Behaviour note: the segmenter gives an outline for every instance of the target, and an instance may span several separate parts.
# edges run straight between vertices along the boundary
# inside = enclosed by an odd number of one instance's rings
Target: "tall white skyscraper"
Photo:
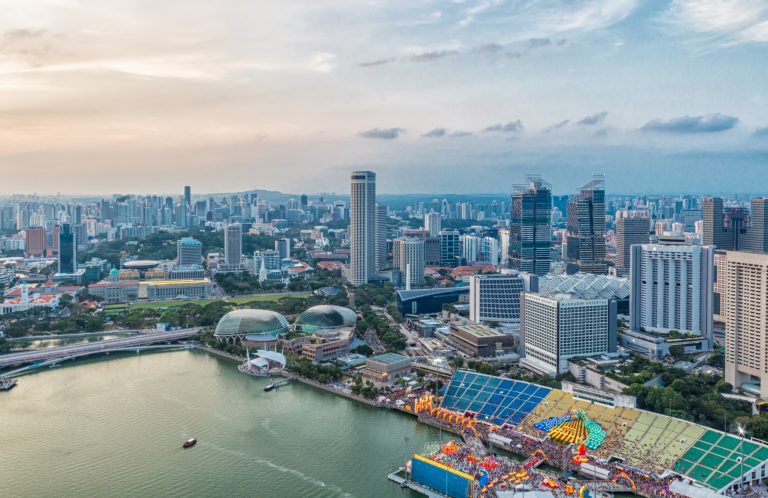
[[[480,237],[475,235],[465,234],[461,236],[461,242],[462,258],[464,258],[468,264],[478,261],[480,252]]]
[[[424,229],[428,231],[430,237],[438,237],[441,230],[441,225],[442,217],[440,213],[430,212],[424,215]]]
[[[225,231],[225,248],[224,253],[225,263],[230,270],[236,269],[240,266],[242,259],[242,226],[238,223],[234,223],[226,226]]]
[[[413,238],[401,238],[399,246],[399,265],[400,269],[403,274],[403,283],[409,283],[411,287],[420,287],[424,285],[425,253],[425,240]]]
[[[347,278],[352,285],[360,285],[368,282],[374,275],[376,270],[376,177],[373,171],[354,171],[351,176],[350,204],[349,208],[350,216],[349,234],[350,244],[350,264],[347,274]]]
[[[713,335],[713,312],[714,246],[678,246],[654,244],[644,244],[631,246],[630,278],[631,282],[630,305],[630,330],[666,333],[672,330],[700,335],[708,340],[711,348]]]
[[[726,328],[725,380],[738,389],[747,383],[759,387],[759,396],[768,397],[768,254],[727,251],[725,270],[717,278],[724,280],[724,292],[721,298],[725,303],[724,309]]]

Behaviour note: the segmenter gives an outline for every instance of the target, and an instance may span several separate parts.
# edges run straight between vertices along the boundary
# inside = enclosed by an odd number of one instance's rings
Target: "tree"
[[[680,345],[674,345],[669,347],[669,354],[675,358],[677,359],[682,358],[685,354],[685,350],[684,346]]]

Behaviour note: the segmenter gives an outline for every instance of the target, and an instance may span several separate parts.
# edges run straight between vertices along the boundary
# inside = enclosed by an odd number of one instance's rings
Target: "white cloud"
[[[664,15],[663,20],[681,29],[712,37],[721,44],[728,45],[749,42],[768,42],[768,3],[764,0],[674,0]]]

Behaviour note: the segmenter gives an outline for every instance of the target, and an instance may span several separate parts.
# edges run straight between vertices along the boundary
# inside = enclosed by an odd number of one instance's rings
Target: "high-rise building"
[[[461,247],[462,249],[461,256],[469,265],[479,260],[480,252],[480,243],[481,239],[477,235],[465,234],[461,236]]]
[[[202,262],[202,243],[199,241],[191,237],[187,237],[177,240],[177,265],[181,266],[196,265],[200,265]]]
[[[441,230],[441,225],[442,217],[440,213],[430,212],[424,215],[424,229],[429,232],[429,237],[437,237]]]
[[[520,302],[522,291],[538,292],[538,276],[529,274],[511,273],[509,274],[488,274],[474,275],[470,277],[470,312],[469,316],[470,320],[476,323],[489,322],[497,322],[509,325],[519,325],[520,319]]]
[[[350,238],[350,263],[347,278],[352,285],[360,285],[366,283],[376,274],[376,174],[371,171],[354,171],[351,176],[349,240]]]
[[[275,251],[277,252],[280,259],[289,259],[291,256],[291,238],[282,238],[275,241]]]
[[[455,230],[441,230],[439,235],[440,243],[440,265],[447,267],[456,267],[460,265],[461,259],[461,244],[459,231]]]
[[[751,205],[751,225],[747,232],[745,237],[743,250],[750,252],[757,252],[764,253],[768,252],[768,197],[752,198]]]
[[[191,186],[184,186],[184,202],[188,209],[192,206],[191,197]]]
[[[483,237],[480,242],[480,258],[484,263],[495,266],[499,266],[499,243],[498,239],[491,237]]]
[[[500,254],[499,265],[503,268],[507,268],[509,265],[509,251],[508,251],[510,240],[510,230],[507,228],[499,228],[498,232],[499,234],[499,242]]]
[[[388,211],[386,206],[376,203],[376,246],[375,250],[376,270],[378,271],[387,267],[387,231]]]
[[[768,285],[768,255],[729,251],[726,256],[725,274],[725,291],[723,297],[725,302],[726,334],[725,380],[736,388],[743,388],[746,384],[758,388],[760,397],[768,397]]]
[[[733,250],[742,250],[745,243],[745,239],[750,222],[750,218],[748,210],[740,207],[730,207],[725,209],[724,222],[724,226],[728,236],[728,242],[727,246]]]
[[[668,333],[673,330],[703,336],[709,343],[704,347],[711,347],[713,336],[713,293],[714,271],[714,248],[710,246],[674,246],[654,244],[632,245],[631,254],[630,330],[634,331],[663,333]]]
[[[615,265],[619,276],[624,276],[628,275],[630,267],[630,249],[632,245],[649,243],[650,220],[644,213],[639,212],[635,212],[635,217],[625,213],[616,221],[616,260]]]
[[[566,255],[569,266],[569,273],[584,272],[602,274],[607,273],[605,230],[605,180],[603,175],[595,175],[592,181],[583,187],[578,195],[571,197],[568,203],[566,224],[567,236],[567,248]]]
[[[59,265],[59,273],[68,274],[74,274],[77,270],[77,254],[76,239],[72,227],[69,223],[65,223],[61,227],[58,237],[59,241],[58,259]]]
[[[511,267],[518,270],[536,274],[541,276],[546,274],[550,271],[551,249],[551,226],[550,221],[552,204],[551,199],[551,187],[538,176],[528,176],[528,184],[516,186],[511,198],[510,219],[510,237],[509,256]]]
[[[238,223],[235,223],[225,226],[225,235],[224,262],[229,270],[233,270],[240,267],[242,259],[242,225]]]
[[[25,230],[26,237],[25,248],[26,256],[36,257],[44,256],[46,249],[46,231],[44,227],[30,227]]]
[[[726,287],[728,282],[727,273],[727,255],[729,251],[720,250],[716,250],[714,256],[715,275],[713,285],[713,316],[715,321],[724,322],[727,315],[727,300],[725,299]]]
[[[704,245],[714,245],[718,249],[727,250],[736,248],[731,247],[730,240],[724,225],[724,214],[723,199],[718,197],[711,197],[703,200],[703,226],[702,241]]]
[[[425,253],[425,239],[401,238],[399,241],[399,268],[403,275],[403,282],[407,288],[412,287],[420,287],[424,285]]]
[[[602,354],[616,351],[617,331],[616,301],[607,299],[581,299],[568,294],[559,294],[545,295],[525,292],[522,299],[521,328],[524,356],[521,360],[521,365],[536,372],[553,376],[568,371],[568,359]]]

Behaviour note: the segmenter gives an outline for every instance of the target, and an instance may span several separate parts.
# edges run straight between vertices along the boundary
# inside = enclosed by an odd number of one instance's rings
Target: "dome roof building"
[[[357,316],[355,312],[348,308],[331,305],[319,305],[310,308],[299,315],[295,323],[300,326],[304,332],[313,332],[325,330],[333,330],[344,327],[354,327],[357,320]]]
[[[219,339],[234,343],[243,339],[247,336],[268,338],[272,339],[276,338],[279,334],[288,330],[289,324],[285,317],[278,313],[267,310],[243,309],[229,312],[220,319],[216,327],[214,335]]]

